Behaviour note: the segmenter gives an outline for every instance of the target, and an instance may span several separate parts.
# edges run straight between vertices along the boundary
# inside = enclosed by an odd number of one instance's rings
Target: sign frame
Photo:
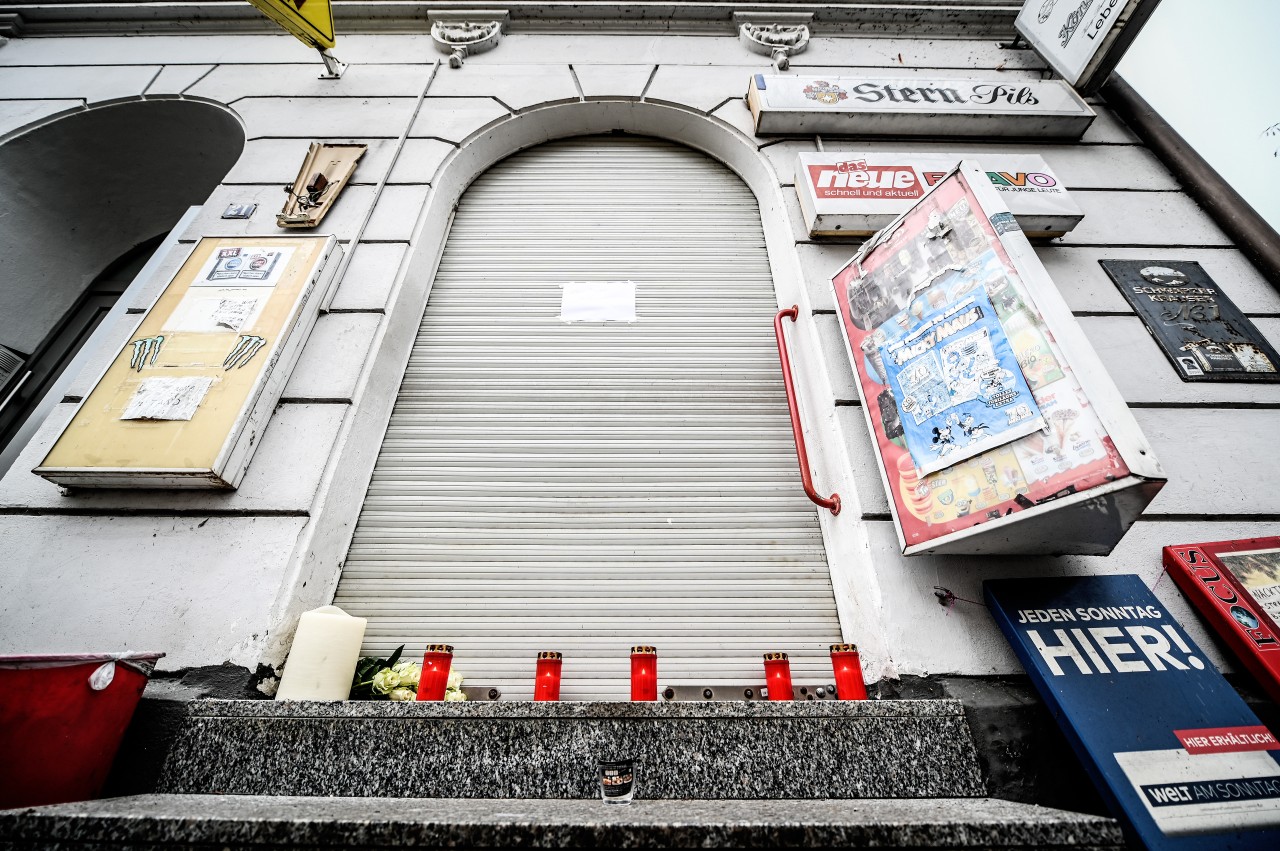
[[[812,237],[861,239],[887,225],[958,163],[961,156],[939,153],[860,151],[845,152],[800,152],[796,159],[794,182],[808,233]],[[977,155],[998,189],[1003,193],[1018,223],[1029,238],[1055,238],[1070,231],[1085,217],[1057,176],[1040,156],[1033,154]],[[822,198],[819,182],[833,184],[828,191],[840,188],[840,167],[848,168],[861,164],[874,171],[881,185],[891,176],[899,198]],[[988,168],[995,163],[1012,169],[1001,173]],[[845,186],[855,178],[844,176]],[[905,192],[899,184],[910,183]],[[997,181],[1003,181],[1009,188],[1002,188]],[[859,201],[866,209],[857,209]]]
[[[985,580],[982,592],[989,611],[1109,808],[1120,818],[1135,846],[1154,851],[1231,851],[1280,846],[1280,741],[1264,726],[1137,574]]]
[[[1041,0],[1026,0],[1015,21],[1016,30],[1052,69],[1084,95],[1094,94],[1106,81],[1161,0]],[[1068,56],[1069,45],[1078,38],[1094,40],[1093,50],[1081,61]],[[1055,46],[1054,39],[1064,40]]]
[[[1162,551],[1163,564],[1184,594],[1273,700],[1280,704],[1280,550],[1280,536],[1165,546]],[[1275,581],[1266,587],[1267,599],[1258,599],[1259,586],[1248,577],[1256,569]],[[1259,564],[1249,564],[1246,559],[1260,556]],[[1249,568],[1242,572],[1241,561]]]
[[[1072,448],[1042,474],[1037,458],[1050,452],[1049,439],[1037,446],[1029,436],[1023,452],[1014,443],[960,464],[977,465],[971,472],[952,467],[927,478],[919,474],[891,433],[891,424],[881,413],[885,382],[876,376],[864,348],[884,319],[870,319],[866,329],[855,320],[849,287],[854,281],[868,282],[860,264],[882,245],[893,250],[896,238],[915,239],[910,210],[879,233],[832,279],[840,326],[871,440],[871,445],[903,554],[1108,554],[1167,480],[1151,447],[1070,310],[986,174],[977,163],[964,159],[947,179],[937,184],[916,206],[922,209],[939,207],[933,196],[954,180],[962,182],[976,210],[974,224],[997,255],[1004,280],[1019,280],[1022,290],[1013,293],[1014,310],[1029,313],[1028,320],[1045,342],[1064,375],[1043,375],[1042,384],[1060,381],[1072,392],[1036,396],[1041,408],[1048,403],[1051,418],[1062,421],[1048,437],[1061,447],[1069,436]],[[1077,429],[1093,435],[1094,447],[1075,449]],[[871,310],[892,322],[893,310],[879,304]],[[940,479],[946,474],[965,486],[963,493]],[[1020,352],[1039,351],[1034,334]],[[983,504],[979,510],[960,503],[976,490],[972,505]],[[991,261],[982,260],[979,272],[986,274]],[[903,305],[918,301],[914,289]],[[1028,464],[1036,478],[1032,480],[1024,469]],[[945,517],[934,520],[936,506]],[[1009,299],[1001,288],[999,302]],[[916,505],[927,496],[928,506]],[[948,502],[943,487],[952,491]],[[1008,452],[1022,457],[1000,457]]]
[[[1280,353],[1222,290],[1197,261],[1173,260],[1126,260],[1105,258],[1098,262],[1133,309],[1182,382],[1223,382],[1280,383]],[[1249,370],[1250,363],[1259,369]]]
[[[988,140],[992,137],[1079,139],[1097,116],[1093,109],[1064,81],[1000,77],[991,78],[854,76],[770,75],[761,73],[750,76],[746,100],[753,117],[755,134],[889,136],[954,136]]]
[[[342,252],[335,236],[204,236],[193,247],[116,355],[110,360],[33,472],[59,485],[82,488],[234,489],[239,485],[308,336],[333,285]]]

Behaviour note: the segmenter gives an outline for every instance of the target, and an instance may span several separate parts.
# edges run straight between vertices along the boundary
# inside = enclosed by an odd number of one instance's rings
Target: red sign
[[[1276,625],[1280,611],[1280,536],[1164,547],[1163,564],[1183,592],[1274,700],[1280,701],[1280,628]]]
[[[1199,754],[1275,750],[1280,749],[1280,743],[1265,726],[1246,726],[1179,730],[1173,731],[1189,754]]]

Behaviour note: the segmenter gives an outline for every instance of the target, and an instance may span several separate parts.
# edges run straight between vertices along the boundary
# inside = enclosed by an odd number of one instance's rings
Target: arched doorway
[[[629,645],[658,645],[662,684],[730,685],[761,681],[760,652],[777,649],[805,650],[794,659],[798,681],[828,681],[825,644],[841,640],[825,553],[814,509],[796,485],[794,453],[771,328],[776,303],[756,198],[730,170],[691,149],[643,137],[612,135],[549,142],[511,157],[485,172],[462,196],[338,587],[335,604],[369,620],[365,651],[384,655],[399,644],[455,643],[455,662],[471,683],[499,686],[509,697],[528,697],[537,650],[565,652],[564,698],[626,698]],[[635,321],[566,321],[566,284],[610,285],[628,281],[635,285]]]
[[[21,446],[9,444],[129,281],[188,207],[202,203],[239,157],[246,141],[240,120],[226,107],[187,98],[127,101],[74,113],[16,135],[0,147],[0,186],[5,186],[5,216],[0,221],[0,421],[0,474],[11,464]]]

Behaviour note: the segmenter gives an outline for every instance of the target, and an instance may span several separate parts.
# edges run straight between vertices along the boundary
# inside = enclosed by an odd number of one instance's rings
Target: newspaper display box
[[[274,237],[202,237],[75,413],[35,473],[58,484],[77,487],[144,488],[235,488],[242,478],[333,281],[341,251],[334,236]]]
[[[960,157],[940,154],[865,152],[799,153],[793,180],[810,237],[862,237],[875,232],[906,211],[955,167]],[[1072,230],[1085,216],[1059,179],[1038,155],[991,154],[982,156],[981,162],[996,189],[1001,192],[1024,234],[1032,238],[1056,238]]]
[[[1163,485],[1165,477],[1133,416],[984,169],[968,159],[937,183],[917,204],[866,243],[853,260],[832,279],[846,345],[903,553],[1030,554],[1107,554]]]
[[[1097,115],[1070,86],[1060,80],[1013,79],[995,74],[988,78],[946,77],[815,76],[754,74],[750,79],[747,97],[757,135],[780,134],[820,134],[874,136],[942,136],[1079,139]]]
[[[1274,701],[1280,704],[1280,536],[1168,546],[1162,552],[1164,566],[1182,591]]]

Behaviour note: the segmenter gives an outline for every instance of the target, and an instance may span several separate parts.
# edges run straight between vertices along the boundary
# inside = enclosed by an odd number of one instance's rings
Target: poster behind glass
[[[1280,536],[1171,546],[1165,547],[1163,553],[1165,567],[1191,602],[1275,701],[1280,702]]]
[[[999,233],[1018,228],[1009,212],[999,212],[989,219],[961,170],[948,176],[899,221],[880,233],[833,279],[836,301],[905,545],[913,546],[1127,476],[1129,471],[1103,427],[999,239]],[[965,382],[933,384],[936,393],[946,390],[941,423],[918,424],[897,364],[885,359],[911,335],[968,304],[984,312],[985,343],[966,347],[970,354],[981,351],[978,387],[985,381],[1003,381],[1002,401],[1010,390],[1026,388],[1004,405],[983,406],[982,415],[945,402],[969,396]],[[935,439],[965,444],[944,453],[935,450]],[[986,357],[985,342],[993,343]]]

